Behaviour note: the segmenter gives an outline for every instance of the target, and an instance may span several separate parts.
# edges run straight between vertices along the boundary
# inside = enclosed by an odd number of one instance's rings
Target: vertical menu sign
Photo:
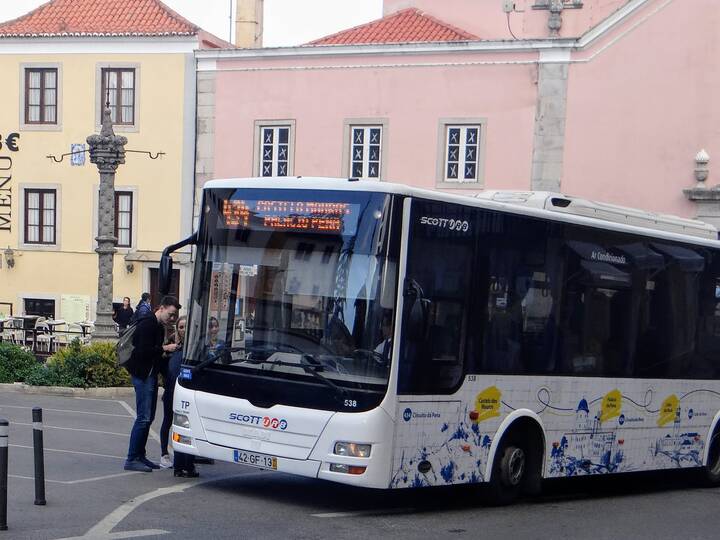
[[[18,140],[20,136],[18,133],[11,133],[3,138],[0,134],[0,233],[11,233],[12,213],[12,169],[13,165],[12,154],[19,151]],[[0,243],[4,243],[4,238]]]

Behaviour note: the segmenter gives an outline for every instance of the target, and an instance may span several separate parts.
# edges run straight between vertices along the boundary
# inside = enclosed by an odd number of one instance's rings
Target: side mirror
[[[180,248],[189,245],[196,245],[198,240],[198,234],[196,231],[193,235],[173,245],[166,247],[162,254],[159,267],[158,286],[160,294],[164,296],[168,294],[172,285],[172,279],[173,261],[170,254]]]
[[[410,341],[421,342],[427,340],[431,301],[423,297],[423,293],[422,289],[416,281],[411,280],[406,284],[405,296],[409,305],[409,309],[407,319],[407,336]]]
[[[162,296],[164,296],[168,294],[172,285],[172,280],[173,260],[171,256],[167,254],[163,254],[159,266],[159,291]]]

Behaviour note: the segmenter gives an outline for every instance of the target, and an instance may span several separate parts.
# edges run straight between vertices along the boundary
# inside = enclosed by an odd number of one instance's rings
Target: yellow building
[[[94,319],[97,298],[98,257],[94,251],[97,232],[98,171],[87,155],[86,136],[99,132],[103,103],[109,99],[116,134],[128,137],[126,163],[119,167],[116,178],[116,235],[119,239],[114,267],[114,301],[129,295],[134,306],[143,290],[157,294],[157,268],[162,248],[190,235],[192,226],[196,101],[194,49],[229,46],[179,16],[157,0],[53,0],[20,18],[0,24],[0,72],[4,81],[0,119],[0,315],[9,311],[60,318],[70,322]],[[190,275],[187,255],[176,257],[180,300],[188,297]],[[164,152],[159,160],[135,151]],[[69,154],[59,164],[46,156]]]

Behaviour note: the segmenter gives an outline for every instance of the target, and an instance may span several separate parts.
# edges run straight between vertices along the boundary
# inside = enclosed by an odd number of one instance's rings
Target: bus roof
[[[345,191],[369,191],[409,196],[467,205],[554,220],[649,236],[666,238],[672,240],[720,247],[717,228],[705,222],[587,200],[553,192],[500,190],[494,191],[483,191],[475,195],[464,195],[417,188],[402,184],[346,178],[308,177],[274,177],[217,179],[206,183],[202,189],[228,188],[283,189],[301,189]]]

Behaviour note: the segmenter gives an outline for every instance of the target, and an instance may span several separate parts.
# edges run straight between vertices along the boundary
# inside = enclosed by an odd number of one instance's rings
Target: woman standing
[[[131,321],[134,312],[130,305],[130,297],[123,297],[123,304],[114,314],[114,320],[118,325],[119,335],[122,335],[126,330]]]
[[[168,451],[168,439],[173,417],[173,406],[174,388],[181,369],[183,350],[183,344],[186,331],[187,317],[183,316],[178,319],[176,327],[175,342],[178,346],[174,353],[170,356],[168,366],[165,390],[163,395],[164,415],[161,431],[161,450],[162,454],[161,465],[170,466],[170,457]],[[194,478],[199,476],[194,464],[194,456],[175,451],[173,460],[174,476]]]

